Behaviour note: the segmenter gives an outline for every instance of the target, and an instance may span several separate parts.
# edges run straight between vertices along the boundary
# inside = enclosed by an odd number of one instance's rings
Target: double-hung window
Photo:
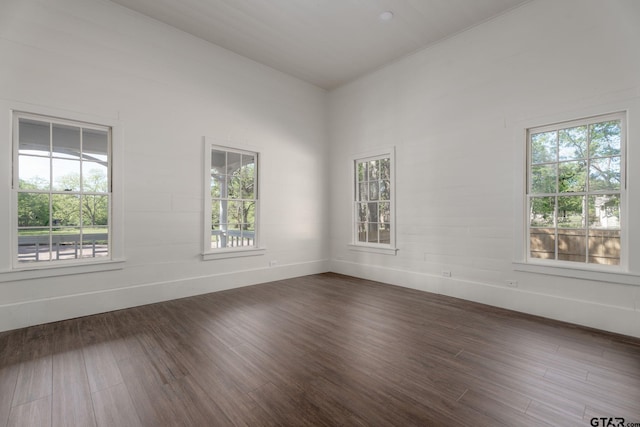
[[[257,254],[259,241],[258,236],[258,216],[259,212],[258,193],[258,162],[259,156],[257,152],[221,146],[209,142],[205,140],[205,215],[204,258],[222,256],[237,256]]]
[[[556,263],[619,265],[626,255],[622,251],[621,241],[625,225],[624,210],[625,196],[625,115],[620,113],[529,129],[527,133],[528,158],[527,165],[527,205],[528,209],[527,228],[528,261],[552,260]]]
[[[72,263],[111,259],[111,127],[24,113],[15,112],[13,120],[14,149],[13,174],[14,204],[14,232],[13,265],[18,268],[34,265],[60,265]]]
[[[380,250],[384,253],[395,254],[395,225],[394,202],[395,195],[394,180],[394,149],[390,149],[358,156],[353,158],[353,186],[354,190],[353,207],[353,246],[362,249],[370,248]]]

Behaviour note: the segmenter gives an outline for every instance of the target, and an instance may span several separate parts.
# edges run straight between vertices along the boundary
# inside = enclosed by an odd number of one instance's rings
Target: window
[[[530,129],[527,133],[528,157],[527,166],[528,260],[607,265],[620,265],[624,255],[621,249],[621,231],[624,227],[623,206],[625,202],[625,116],[621,113]]]
[[[48,264],[111,259],[111,187],[110,172],[111,128],[102,126],[23,113],[14,113],[14,170],[13,189],[16,194],[14,209],[15,225],[14,265],[18,268],[35,264]]]
[[[258,153],[206,143],[206,161],[205,230],[205,253],[248,251],[258,248],[258,236],[257,232],[258,218]]]
[[[353,215],[354,245],[360,247],[384,248],[391,249],[395,255],[394,175],[394,158],[393,149],[378,153],[356,157],[353,161],[354,190]]]

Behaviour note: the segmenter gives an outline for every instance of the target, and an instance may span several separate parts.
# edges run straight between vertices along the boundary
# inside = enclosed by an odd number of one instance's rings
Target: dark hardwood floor
[[[324,426],[463,426],[528,425],[589,426],[591,417],[624,417],[626,423],[640,423],[640,340],[609,334],[450,298],[333,274],[320,274],[0,333],[0,426],[184,426]]]

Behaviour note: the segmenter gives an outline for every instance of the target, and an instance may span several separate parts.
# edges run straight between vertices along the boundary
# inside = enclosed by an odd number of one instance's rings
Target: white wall
[[[0,273],[0,331],[8,329],[173,298],[327,270],[328,182],[323,177],[327,168],[326,92],[104,0],[1,0],[0,13],[0,200],[10,200],[11,167],[10,108],[54,112],[118,123],[123,133],[124,239],[124,268],[114,271],[31,280],[6,280],[13,275]],[[255,146],[261,153],[262,242],[268,248],[264,256],[227,260],[201,261],[203,185],[202,170],[203,135],[225,143]],[[0,210],[0,272],[10,267],[10,205],[4,201]],[[277,261],[277,266],[269,267],[269,261]]]
[[[633,0],[537,0],[386,67],[329,94],[329,129],[333,170],[331,188],[331,270],[476,301],[640,337],[640,214],[640,143],[640,2]],[[630,269],[637,275],[625,276],[626,284],[568,278],[514,270],[512,262],[520,257],[517,228],[520,220],[524,137],[524,128],[615,111],[628,109],[628,181],[630,205],[628,214]],[[350,251],[347,246],[351,235],[351,183],[349,159],[352,154],[396,145],[397,257]],[[518,288],[507,287],[506,280],[518,280]],[[441,277],[444,270],[453,272],[451,278]]]
[[[516,232],[523,128],[530,126],[623,109],[629,110],[630,249],[636,274],[640,264],[640,171],[632,168],[639,160],[640,111],[640,3],[634,0],[538,0],[393,64],[328,94],[318,89],[103,0],[0,0],[0,200],[9,200],[11,177],[10,107],[66,113],[118,123],[123,132],[124,238],[125,266],[116,271],[15,281],[0,272],[0,330],[298,275],[331,270],[528,312],[640,337],[640,286],[573,279],[514,271]],[[262,154],[262,225],[266,256],[201,262],[202,206],[202,136],[258,147]],[[354,154],[393,145],[397,148],[398,255],[394,257],[349,251],[351,209],[349,159]],[[10,203],[0,204],[0,271],[8,269]],[[506,287],[507,278],[519,281],[517,289]],[[452,278],[442,278],[442,270],[451,270]]]

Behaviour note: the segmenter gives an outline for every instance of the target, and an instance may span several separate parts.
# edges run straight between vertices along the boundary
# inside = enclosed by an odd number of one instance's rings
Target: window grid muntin
[[[112,259],[111,229],[112,221],[112,127],[43,115],[14,111],[14,141],[13,174],[12,185],[16,195],[14,207],[16,214],[13,262],[16,267],[34,263],[80,263],[99,258]],[[55,159],[70,160],[54,150],[54,129],[56,125],[78,129],[78,151],[77,155],[78,169],[78,190],[54,190],[54,170],[53,163]],[[105,133],[106,151],[106,159],[102,161],[106,166],[105,191],[84,191],[85,184],[83,163],[95,163],[96,158],[85,160],[88,151],[84,150],[84,135],[87,130],[99,131]],[[19,209],[20,194],[40,194],[48,196],[48,226],[20,226]],[[48,189],[40,189],[20,188],[20,162],[21,158],[40,158],[48,160]],[[46,124],[48,129],[48,155],[25,152],[21,152],[20,125],[22,121],[38,124]],[[78,196],[77,225],[56,226],[54,216],[54,199],[55,195]],[[20,231],[39,230],[47,230],[46,259],[40,259],[39,243],[35,243],[36,251],[32,259],[20,260]],[[87,196],[98,196],[106,198],[106,224],[96,224],[86,225],[83,220],[84,208],[82,201]],[[74,243],[73,258],[64,254],[60,255],[60,244],[67,244]],[[106,253],[104,250],[96,252],[96,242],[106,241]],[[79,230],[74,234],[56,233],[54,229],[63,230]],[[104,229],[106,233],[85,233],[86,229]],[[91,256],[85,256],[85,244],[91,243]],[[84,238],[90,236],[101,237],[106,234],[106,239],[98,238]],[[77,240],[69,237],[78,235]],[[57,243],[56,250],[53,246]]]
[[[558,197],[582,196],[583,228],[568,228],[564,230],[584,230],[585,246],[585,264],[600,264],[590,261],[589,242],[590,237],[596,237],[591,232],[601,230],[617,231],[617,238],[622,240],[622,235],[626,189],[626,169],[625,165],[626,137],[626,118],[624,113],[613,113],[574,121],[527,129],[527,168],[526,181],[527,195],[526,226],[527,260],[542,258],[532,257],[531,234],[531,229],[554,228],[554,256],[553,261],[559,261],[559,230],[564,229],[558,226],[559,208]],[[603,196],[610,195],[618,198],[617,211],[619,215],[619,222],[617,227],[605,228],[590,225],[589,207],[590,197],[599,195]],[[591,174],[591,161],[602,159],[619,159],[619,184],[617,190],[606,189],[594,190],[590,188]],[[619,148],[617,153],[603,156],[591,156],[592,139],[592,128],[597,125],[617,121],[619,133]],[[585,125],[587,129],[586,151],[587,155],[583,158],[576,158],[569,160],[560,160],[560,149],[559,132]],[[560,192],[560,182],[559,164],[577,161],[582,160],[586,162],[585,190],[577,192]],[[532,142],[532,136],[552,132],[556,132],[555,160],[533,163]],[[556,169],[555,178],[555,193],[532,193],[532,166],[555,165]],[[553,227],[546,227],[532,226],[532,200],[544,197],[554,197]],[[623,265],[625,255],[622,244],[619,244],[619,255],[617,264],[605,264],[614,266]]]

